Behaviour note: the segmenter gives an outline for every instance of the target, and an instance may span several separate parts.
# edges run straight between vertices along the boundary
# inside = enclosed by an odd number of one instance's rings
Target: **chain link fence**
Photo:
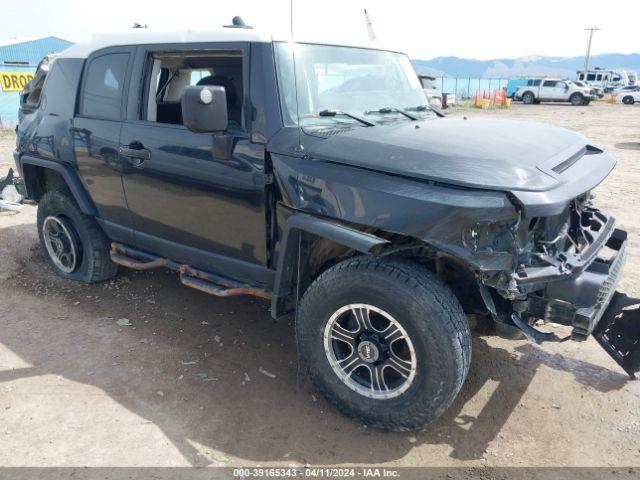
[[[455,94],[457,100],[469,100],[474,98],[477,92],[488,92],[489,94],[495,90],[500,90],[507,87],[509,80],[508,78],[493,78],[471,77],[454,77],[443,76],[434,78],[439,88],[443,93]]]

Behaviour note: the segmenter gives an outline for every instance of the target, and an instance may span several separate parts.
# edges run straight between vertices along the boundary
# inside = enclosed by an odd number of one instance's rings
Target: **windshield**
[[[356,119],[340,113],[344,112],[357,117],[363,117],[374,123],[393,121],[407,121],[411,119],[396,110],[411,110],[417,116],[431,115],[425,111],[427,103],[424,92],[407,56],[399,53],[358,48],[294,43],[275,43],[280,97],[285,125],[312,125],[332,123],[358,123]],[[339,112],[335,115],[320,114],[328,111]]]

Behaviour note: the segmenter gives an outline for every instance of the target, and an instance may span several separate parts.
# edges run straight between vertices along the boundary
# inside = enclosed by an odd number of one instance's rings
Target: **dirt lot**
[[[27,205],[20,214],[0,216],[0,466],[146,466],[387,464],[391,466],[640,466],[640,382],[628,382],[627,377],[593,340],[580,344],[571,342],[539,347],[524,341],[509,341],[490,336],[474,336],[472,370],[459,398],[445,416],[421,433],[391,433],[367,429],[335,412],[298,376],[291,321],[272,321],[265,302],[245,298],[218,299],[185,288],[167,271],[141,273],[125,270],[113,281],[89,287],[57,279],[45,265],[36,242],[35,208]],[[456,110],[451,115],[508,117],[549,122],[580,131],[613,152],[620,161],[614,173],[597,191],[599,205],[615,214],[621,226],[630,231],[631,247],[621,290],[640,296],[640,281],[635,274],[640,266],[640,151],[621,148],[625,142],[640,142],[640,107],[598,104],[582,108],[563,106],[515,106],[509,111]],[[0,176],[9,167],[14,137],[0,136]],[[261,367],[277,375],[275,380],[258,372]],[[118,326],[117,319],[128,318],[133,326]]]

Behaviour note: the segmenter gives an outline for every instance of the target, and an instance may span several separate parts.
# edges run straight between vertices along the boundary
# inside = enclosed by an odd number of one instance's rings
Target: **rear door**
[[[266,244],[264,146],[252,143],[248,137],[246,115],[249,86],[249,44],[237,43],[194,45],[159,45],[139,47],[135,64],[141,67],[134,74],[132,84],[140,87],[131,90],[129,104],[138,106],[135,110],[129,109],[121,134],[120,155],[128,158],[131,166],[123,174],[124,187],[135,230],[135,243],[138,247],[159,255],[206,270],[242,279],[258,279],[266,264]],[[219,85],[226,87],[230,125],[218,140],[225,139],[230,149],[229,159],[214,153],[214,135],[207,133],[194,133],[182,124],[180,100],[182,88],[195,84]]]
[[[80,177],[91,196],[99,213],[100,220],[110,237],[116,240],[127,241],[131,238],[131,219],[127,208],[121,176],[124,167],[118,152],[121,127],[123,119],[134,49],[118,47],[106,49],[96,52],[86,60],[83,72],[77,112],[73,122],[73,145]]]

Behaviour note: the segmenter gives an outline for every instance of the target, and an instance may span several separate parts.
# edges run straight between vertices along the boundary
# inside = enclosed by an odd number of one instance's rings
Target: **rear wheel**
[[[631,96],[624,96],[622,100],[623,103],[629,105],[634,104],[635,101],[633,97]]]
[[[108,240],[93,218],[83,214],[78,206],[68,193],[61,191],[48,191],[43,195],[38,204],[37,221],[40,242],[45,258],[56,274],[64,278],[92,283],[108,279],[114,276],[117,272],[117,265],[110,260]]]
[[[535,98],[532,92],[527,92],[523,95],[522,100],[524,104],[532,104],[535,102]]]
[[[437,418],[448,408],[459,391],[468,371],[471,351],[471,339],[467,320],[458,301],[449,289],[424,267],[402,260],[364,258],[348,260],[326,271],[308,288],[300,304],[296,333],[301,360],[316,388],[335,406],[344,413],[370,426],[395,430],[418,429]]]
[[[579,93],[575,93],[573,94],[572,94],[569,100],[572,105],[577,106],[584,105],[585,99],[583,95]]]

